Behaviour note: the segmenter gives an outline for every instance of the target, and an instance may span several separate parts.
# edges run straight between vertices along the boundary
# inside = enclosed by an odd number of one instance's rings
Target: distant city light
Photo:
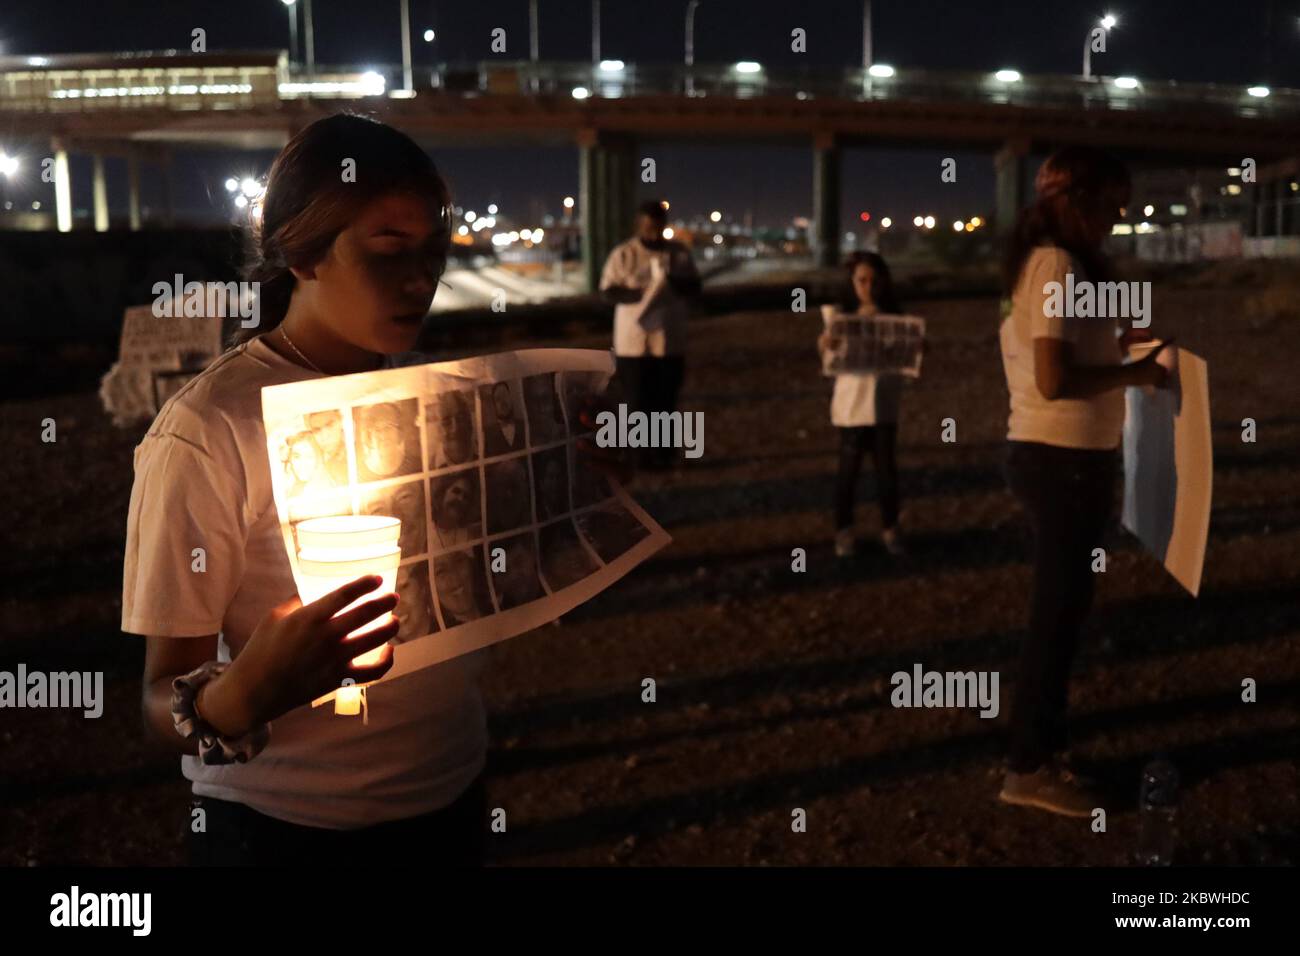
[[[233,193],[239,189],[239,180],[233,177],[226,179],[224,184],[227,191]]]
[[[1117,17],[1111,14],[1106,14],[1100,22],[1103,27],[1107,30],[1114,28],[1117,25],[1118,21]]]
[[[1143,215],[1148,217],[1154,214],[1155,208],[1152,204],[1148,204],[1143,207]]]
[[[26,58],[26,63],[31,66],[46,66],[50,62],[48,58],[41,56],[30,56]]]
[[[566,209],[572,209],[575,204],[574,198],[570,196],[566,196],[563,200],[563,207]]]
[[[465,211],[464,217],[465,221],[469,223],[473,223],[478,217],[476,212],[472,210]]]
[[[253,198],[259,194],[262,190],[261,186],[255,179],[249,178],[244,178],[239,185],[243,196],[249,199]]]
[[[1118,77],[1113,81],[1115,86],[1122,89],[1135,89],[1139,87],[1140,83],[1135,77],[1124,76]]]
[[[1241,176],[1241,169],[1238,167],[1231,167],[1226,170],[1226,172],[1229,177],[1237,177]]]
[[[965,222],[961,220],[958,220],[953,222],[953,228],[955,232],[961,232],[965,230],[966,226]]]
[[[623,60],[617,59],[601,60],[599,64],[599,69],[604,72],[619,72],[624,70],[625,64]]]
[[[590,92],[586,87],[577,86],[579,87],[574,87],[571,94],[574,99],[582,100],[587,98],[590,96]]]
[[[1247,89],[1247,92],[1250,96],[1258,98],[1264,98],[1270,96],[1270,89],[1265,86],[1253,86]]]
[[[489,215],[496,215],[499,209],[496,203],[491,203],[487,208]]]
[[[531,229],[525,228],[519,232],[519,236],[526,241],[531,241],[533,236]]]
[[[235,196],[235,205],[239,208],[245,208],[248,204],[248,200],[243,194]]]
[[[435,38],[435,31],[431,29],[426,29],[423,34],[423,39],[427,42],[432,42]]]
[[[719,222],[722,217],[721,211],[715,210],[710,213],[710,220],[715,223]]]
[[[894,76],[896,71],[892,66],[885,64],[873,64],[868,68],[868,72],[872,77],[883,78],[888,78]]]
[[[541,228],[535,228],[533,231],[532,238],[534,242],[539,243],[541,242],[544,236],[544,230]]]
[[[923,226],[924,222],[924,217],[918,215],[914,217],[913,221],[914,225],[919,228]]]
[[[752,61],[740,61],[735,64],[734,68],[737,73],[746,74],[755,74],[761,71],[762,67],[759,63]]]
[[[860,220],[864,222],[868,222],[871,217],[869,212],[863,211],[860,215]]]
[[[664,227],[662,234],[664,239],[668,240],[672,239],[675,233],[672,227]]]
[[[998,81],[1009,83],[1021,81],[1022,76],[1019,71],[1012,69],[1003,69],[995,72],[995,77]]]
[[[465,237],[469,232],[469,227],[463,224],[458,227],[458,234]]]
[[[661,204],[664,210],[667,211],[670,209],[670,203],[666,200],[661,200]]]
[[[723,236],[720,234],[715,234],[713,237],[714,244],[722,244],[723,240]]]
[[[1188,211],[1188,207],[1184,204],[1171,204],[1170,209],[1170,214],[1177,216],[1185,216]]]
[[[974,232],[975,227],[971,222],[967,222],[964,228],[966,232]]]
[[[1242,187],[1236,183],[1227,185],[1227,190],[1228,194],[1233,196],[1240,195],[1242,191]]]
[[[41,203],[38,201],[33,201],[32,205],[32,209],[39,211],[41,207]]]
[[[970,219],[970,223],[973,227],[978,228],[983,225],[983,221],[981,217],[975,216]]]
[[[936,221],[934,216],[928,214],[923,221],[926,229],[933,229],[935,225]]]
[[[10,178],[15,175],[19,167],[19,160],[15,157],[10,156],[3,152],[0,152],[0,174]]]
[[[892,224],[892,219],[889,217],[885,217],[880,221],[881,228],[886,229],[890,228]]]

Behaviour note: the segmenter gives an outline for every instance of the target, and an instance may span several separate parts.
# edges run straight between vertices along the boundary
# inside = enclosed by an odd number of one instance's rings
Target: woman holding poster
[[[1034,534],[1033,583],[1029,601],[1029,631],[1023,642],[1011,719],[1011,749],[1000,801],[1083,818],[1104,802],[1095,785],[1079,776],[1065,759],[1067,683],[1079,636],[1093,598],[1095,553],[1111,513],[1125,410],[1124,387],[1134,385],[1164,385],[1167,371],[1154,354],[1128,365],[1121,364],[1121,347],[1136,336],[1131,328],[1121,337],[1117,318],[1075,317],[1051,306],[1052,289],[1111,280],[1111,269],[1101,246],[1129,199],[1129,175],[1121,163],[1092,148],[1068,147],[1050,156],[1037,174],[1035,203],[1020,213],[1008,250],[1003,281],[1011,306],[1000,328],[1001,354],[1010,396],[1006,469],[1008,485],[1029,518]]]
[[[312,123],[292,138],[272,165],[263,201],[253,209],[249,279],[259,284],[262,323],[168,401],[137,449],[125,555],[122,630],[147,638],[143,705],[149,729],[178,752],[206,824],[201,833],[188,832],[193,862],[316,865],[354,858],[381,867],[418,858],[419,865],[480,863],[486,822],[482,779],[487,739],[477,680],[482,655],[472,653],[369,688],[372,713],[365,722],[308,706],[349,678],[361,685],[379,678],[391,667],[396,620],[344,645],[344,636],[395,608],[397,595],[373,595],[380,578],[361,578],[304,607],[299,602],[274,504],[261,405],[262,387],[375,369],[413,347],[443,270],[449,241],[448,189],[431,159],[405,134],[361,116],[337,115]],[[408,409],[378,404],[356,420],[358,467],[366,481],[418,469],[419,431]],[[381,662],[363,669],[351,663],[361,652],[384,647]],[[332,616],[369,592],[372,598],[337,618]],[[315,474],[322,463],[314,459],[301,466]]]
[[[862,460],[868,448],[872,452],[881,518],[881,543],[890,554],[898,557],[906,553],[898,526],[899,498],[896,457],[897,431],[903,379],[896,374],[868,372],[843,372],[836,375],[831,404],[831,420],[839,434],[839,463],[834,498],[835,552],[838,557],[853,557],[856,547],[853,525],[856,490]],[[852,294],[852,310],[857,316],[901,315],[889,269],[882,256],[871,252],[857,252],[845,263]],[[834,335],[828,331],[820,336],[818,346],[824,353],[839,346]]]

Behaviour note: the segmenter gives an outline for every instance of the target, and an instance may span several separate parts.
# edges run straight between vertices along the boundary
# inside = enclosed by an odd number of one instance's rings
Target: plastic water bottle
[[[1176,836],[1177,812],[1180,779],[1177,769],[1167,760],[1159,758],[1147,764],[1142,773],[1139,800],[1139,834],[1137,862],[1145,866],[1170,866],[1173,860]]]

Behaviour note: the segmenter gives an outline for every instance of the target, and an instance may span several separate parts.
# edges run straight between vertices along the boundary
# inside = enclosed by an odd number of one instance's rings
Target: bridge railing
[[[746,99],[755,97],[920,103],[980,103],[1050,109],[1178,111],[1267,117],[1300,116],[1300,90],[1273,90],[1265,97],[1253,96],[1242,86],[1061,76],[1027,75],[1010,80],[989,72],[941,72],[900,68],[889,75],[873,75],[859,68],[815,67],[770,69],[758,64],[664,64],[497,61],[419,65],[412,71],[416,95],[522,95],[604,98],[683,96]],[[402,68],[392,64],[319,66],[309,75],[302,66],[290,68],[285,51],[235,52],[199,56],[176,52],[37,57],[0,57],[0,109],[54,112],[143,108],[186,110],[273,107],[284,99],[332,99],[401,94]]]

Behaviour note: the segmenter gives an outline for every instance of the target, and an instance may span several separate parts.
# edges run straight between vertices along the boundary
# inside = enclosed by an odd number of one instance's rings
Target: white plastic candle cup
[[[394,592],[401,552],[396,540],[400,532],[400,519],[381,516],[339,516],[331,518],[311,519],[298,524],[299,544],[298,556],[300,598],[304,604],[309,604],[349,582],[368,575],[380,575],[382,583],[378,589],[366,593],[339,612],[341,614],[375,597]],[[351,632],[347,639],[354,639],[389,623],[394,616],[389,612]],[[379,662],[384,654],[380,647],[354,658],[353,663],[359,666],[368,666]],[[381,532],[388,540],[374,538]],[[319,522],[329,522],[328,526],[322,528]]]
[[[401,522],[399,518],[381,515],[347,515],[312,518],[299,522],[295,525],[299,551],[308,550],[335,553],[342,549],[360,548],[380,544],[396,544],[400,536]]]

